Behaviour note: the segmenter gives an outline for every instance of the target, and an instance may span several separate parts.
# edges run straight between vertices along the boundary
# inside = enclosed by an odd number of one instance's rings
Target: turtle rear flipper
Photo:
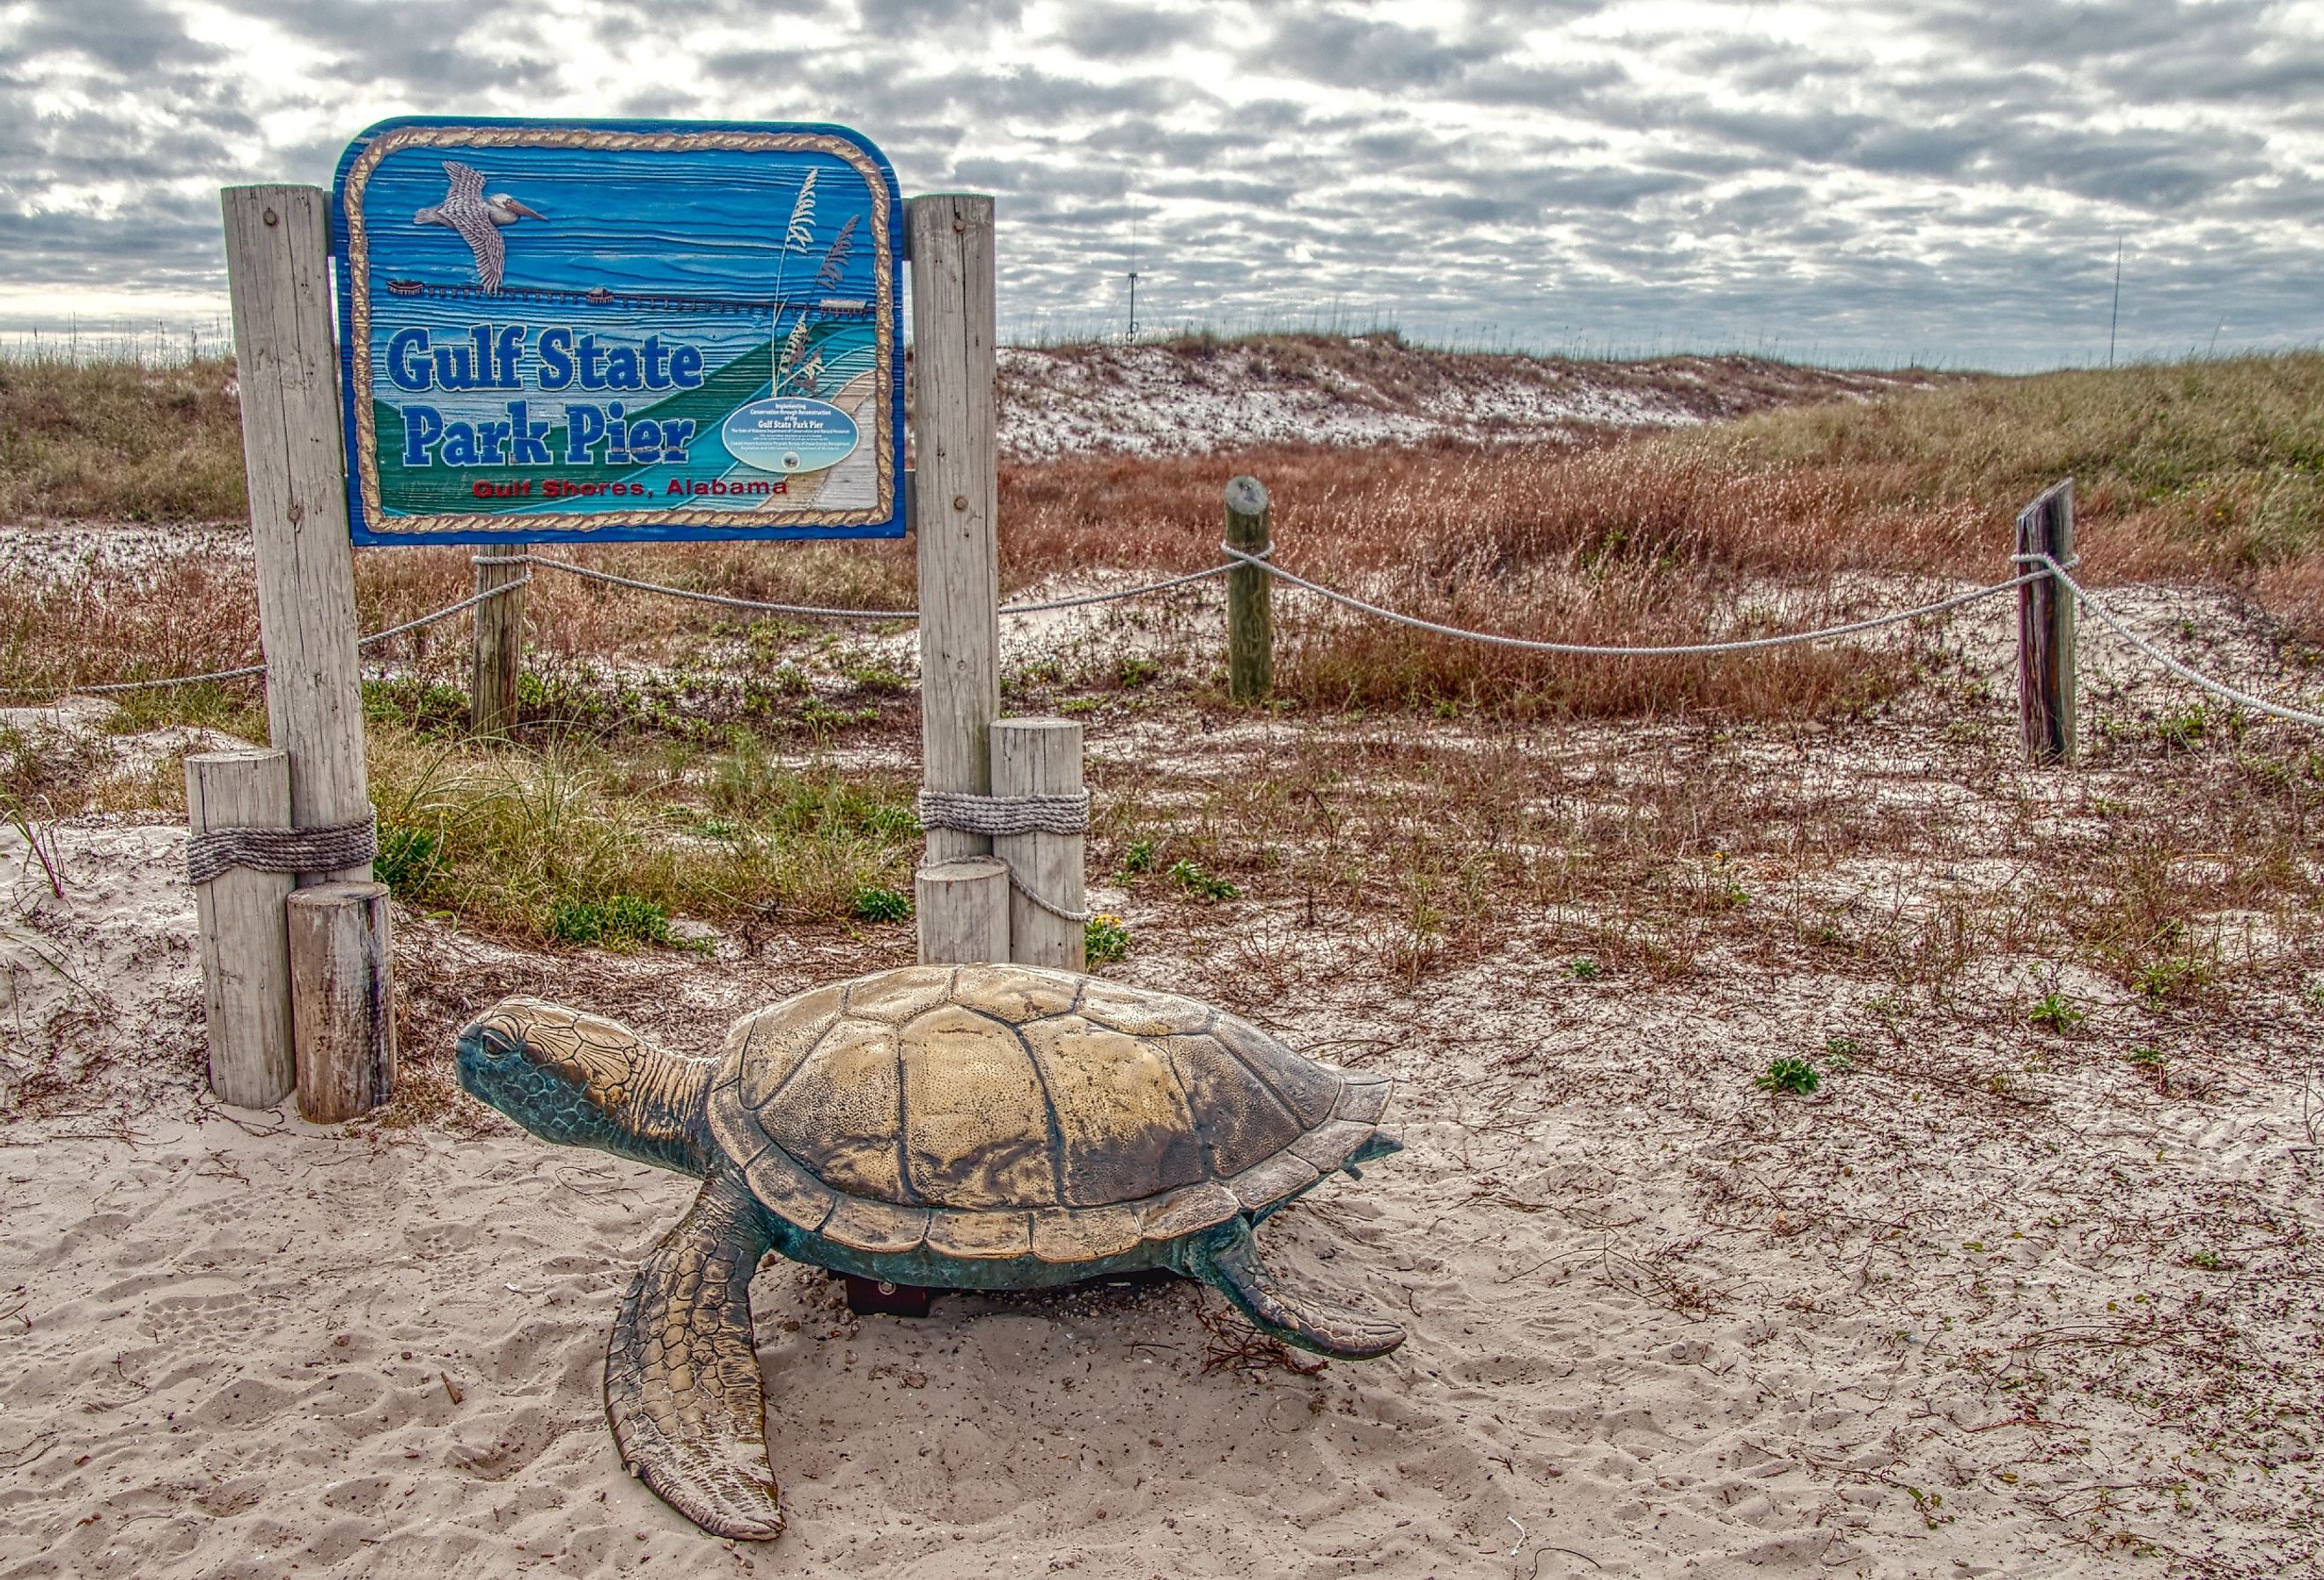
[[[1331,1357],[1351,1360],[1374,1358],[1396,1349],[1406,1336],[1399,1325],[1352,1307],[1288,1291],[1266,1269],[1246,1219],[1237,1215],[1203,1236],[1189,1250],[1189,1271],[1224,1294],[1257,1328],[1289,1344]]]
[[[624,1466],[669,1503],[706,1529],[735,1540],[770,1540],[785,1523],[765,1452],[763,1391],[753,1344],[747,1287],[770,1242],[749,1192],[723,1170],[713,1175],[687,1215],[647,1258],[622,1304],[608,1351],[605,1376],[606,1409]]]

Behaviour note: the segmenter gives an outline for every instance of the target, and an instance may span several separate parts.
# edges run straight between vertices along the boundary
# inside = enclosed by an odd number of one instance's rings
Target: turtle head
[[[458,1033],[457,1069],[462,1088],[549,1141],[596,1148],[683,1172],[706,1175],[711,1165],[706,1126],[706,1094],[715,1061],[682,1058],[653,1047],[615,1022],[525,996],[503,1000]]]

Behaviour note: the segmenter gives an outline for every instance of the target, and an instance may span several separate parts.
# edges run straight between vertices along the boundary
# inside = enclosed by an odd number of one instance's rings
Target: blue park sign
[[[901,207],[892,170],[872,143],[829,125],[408,119],[372,126],[342,156],[335,186],[334,217],[351,520],[359,544],[902,536]]]

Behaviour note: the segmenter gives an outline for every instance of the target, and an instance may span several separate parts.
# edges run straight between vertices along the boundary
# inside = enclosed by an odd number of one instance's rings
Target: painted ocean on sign
[[[837,128],[415,122],[376,127],[350,150],[340,178],[343,328],[348,350],[352,474],[362,541],[502,541],[551,538],[897,535],[900,525],[900,355],[894,270],[899,211],[890,174],[874,149]]]

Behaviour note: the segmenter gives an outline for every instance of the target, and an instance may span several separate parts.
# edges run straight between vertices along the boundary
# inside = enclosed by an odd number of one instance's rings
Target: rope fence
[[[2205,675],[2142,638],[2070,574],[2080,560],[2035,552],[2011,557],[2027,568],[2015,577],[1908,608],[1805,631],[1708,642],[1641,646],[1563,642],[1457,626],[1393,609],[1308,578],[1272,562],[1272,544],[1253,550],[1222,542],[1222,562],[1195,571],[1120,588],[1000,606],[1001,616],[1019,616],[1084,607],[1154,596],[1241,570],[1250,570],[1361,615],[1434,635],[1503,648],[1562,656],[1638,659],[1714,656],[1770,650],[1841,639],[1919,621],[2051,579],[2132,647],[2171,674],[2227,702],[2285,722],[2324,728],[2324,715],[2269,701]],[[742,598],[630,577],[536,553],[476,556],[478,565],[523,564],[522,576],[358,640],[364,649],[442,622],[529,586],[539,571],[552,571],[653,596],[757,614],[879,624],[918,621],[917,608],[875,609],[796,605]],[[79,694],[106,695],[263,676],[264,663],[193,675],[110,682],[75,688]]]
[[[2324,728],[2324,716],[2279,705],[2236,688],[2204,675],[2167,654],[2132,631],[2107,607],[2073,579],[2067,568],[2045,555],[2037,557],[2046,568],[2044,574],[2054,576],[2080,603],[2128,643],[2172,674],[2227,701],[2292,723]]]
[[[472,596],[405,623],[358,638],[359,650],[452,618],[491,599],[529,585],[531,578],[530,572],[513,581]],[[76,688],[72,693],[101,695],[183,686],[264,675],[268,666],[263,663],[194,675],[104,683]]]

